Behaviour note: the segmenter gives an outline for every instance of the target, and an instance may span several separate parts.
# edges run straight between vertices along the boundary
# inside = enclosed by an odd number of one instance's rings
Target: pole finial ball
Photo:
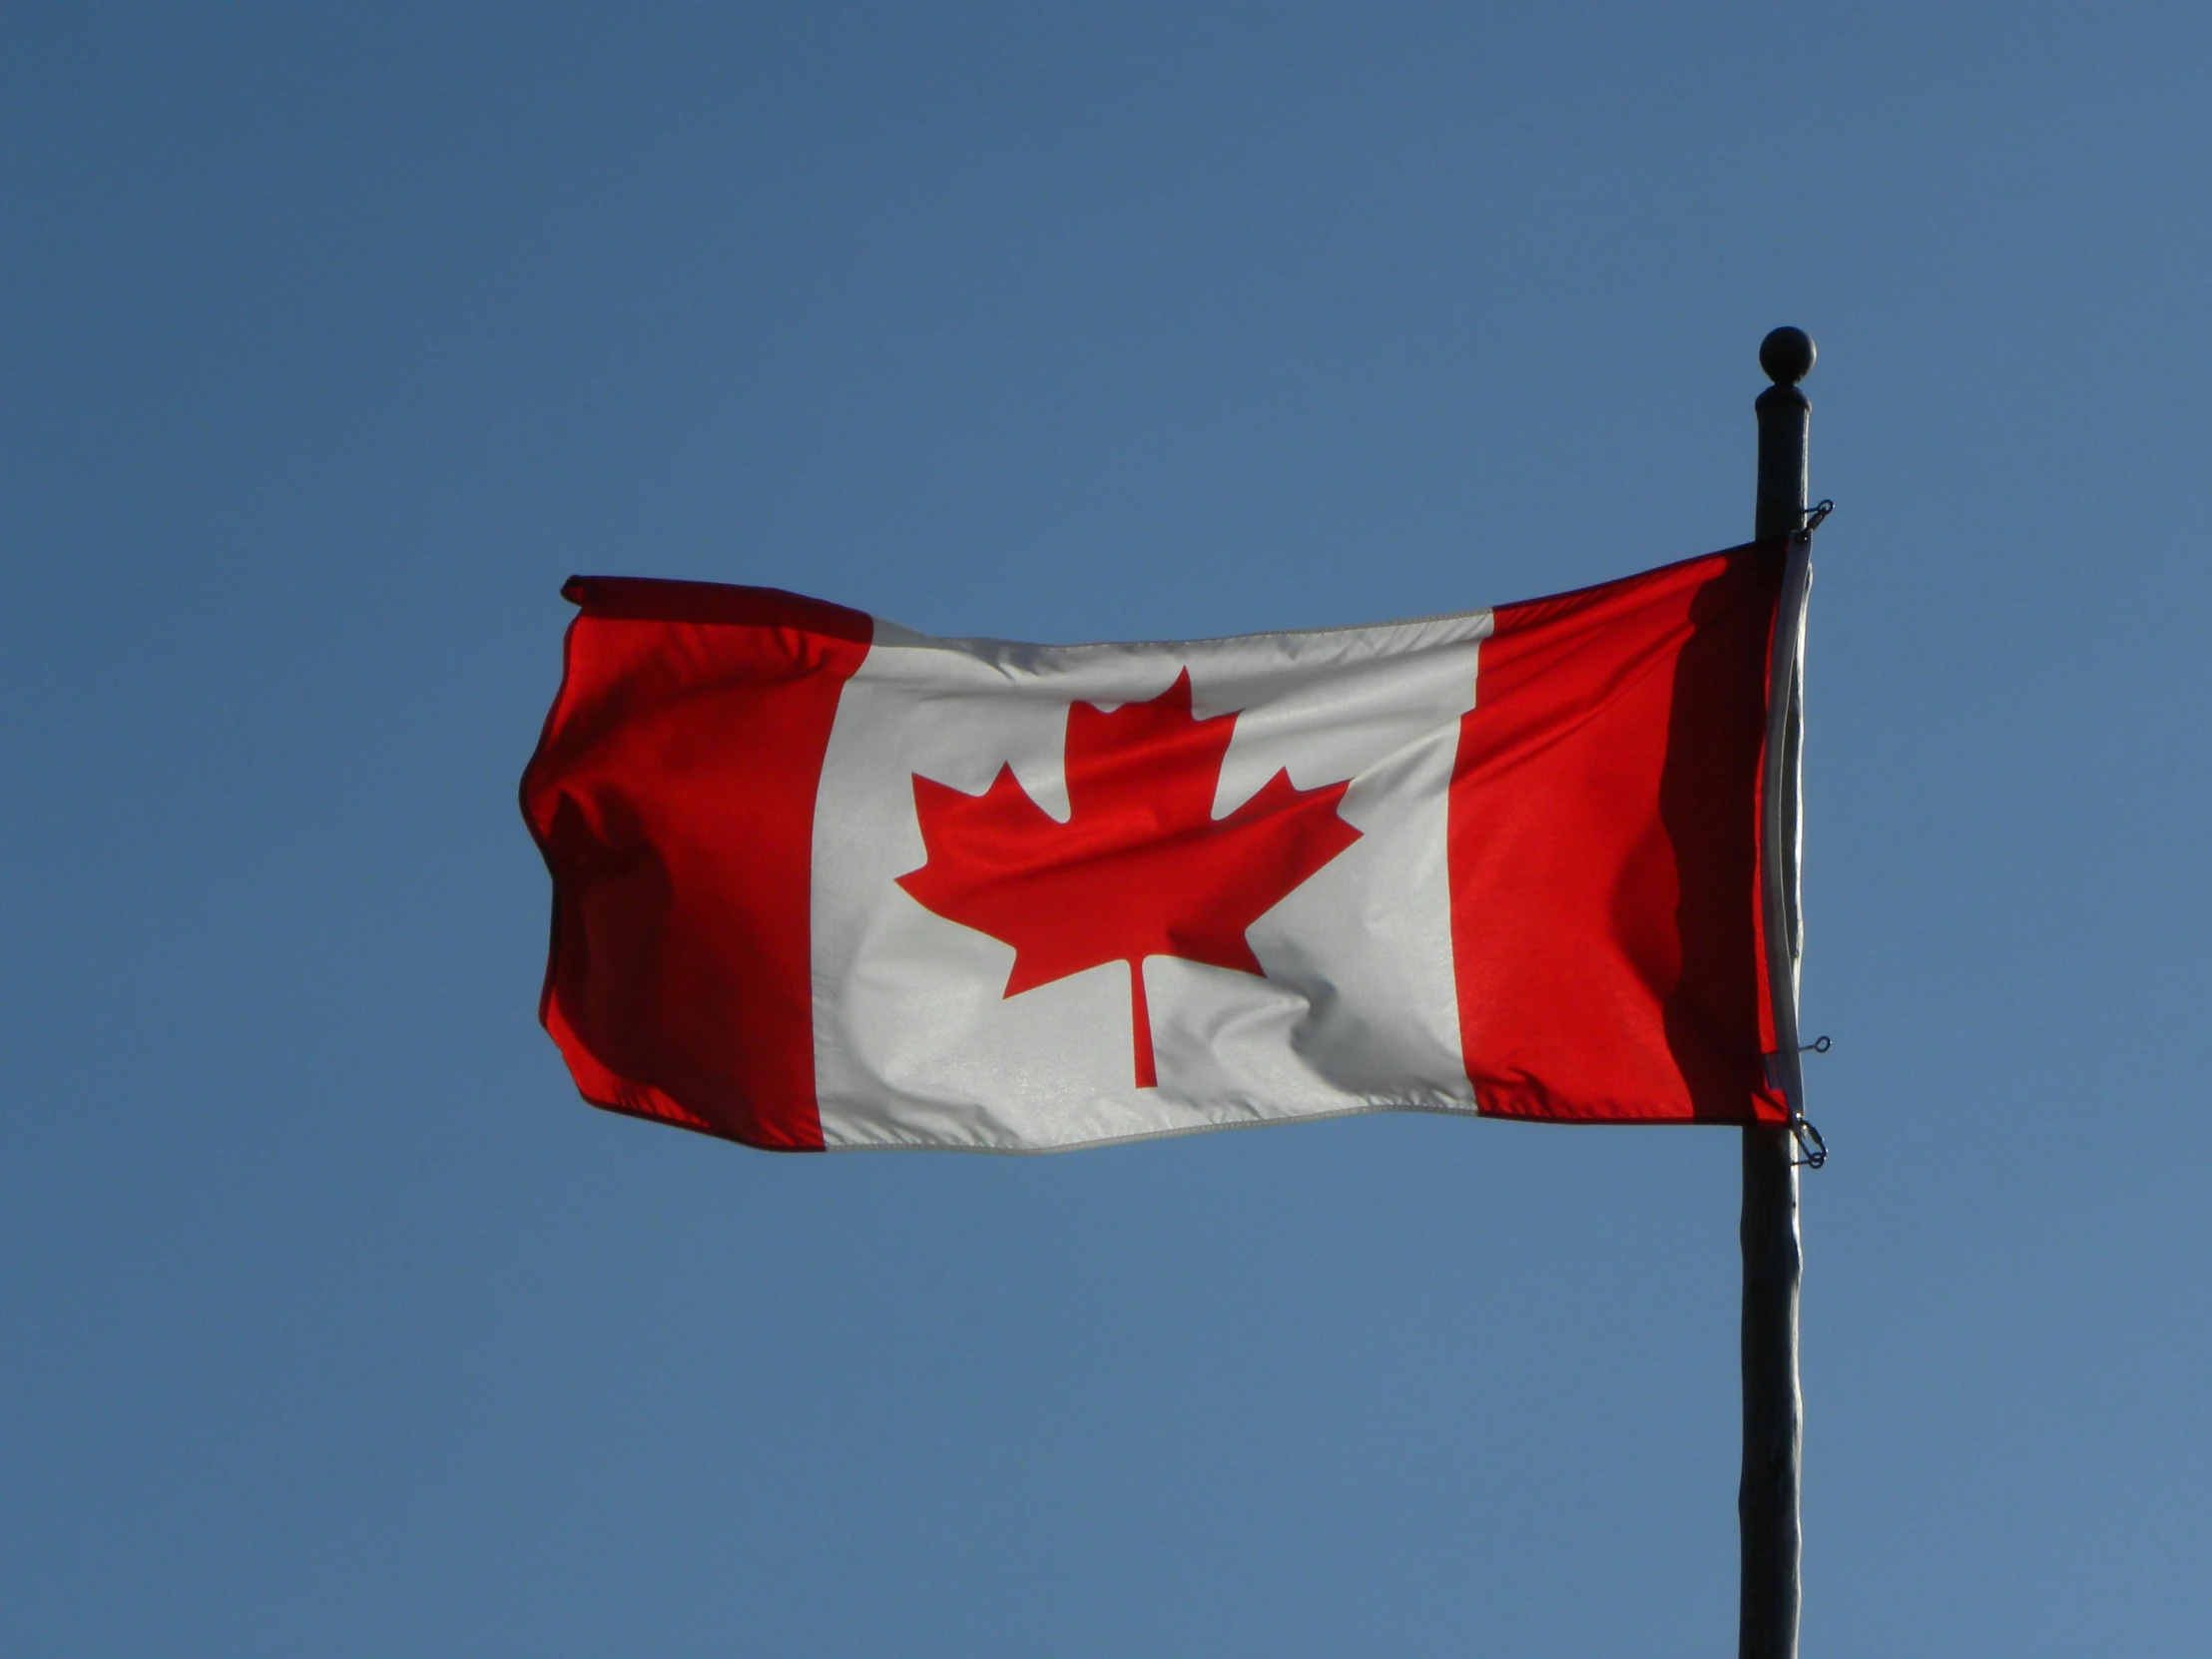
[[[1795,385],[1812,370],[1817,358],[1817,349],[1811,336],[1800,328],[1788,325],[1776,328],[1767,334],[1760,347],[1759,358],[1761,366],[1776,384]]]

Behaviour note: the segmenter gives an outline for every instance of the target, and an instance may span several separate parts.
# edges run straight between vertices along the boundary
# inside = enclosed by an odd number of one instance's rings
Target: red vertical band
[[[873,626],[864,614],[771,590],[616,578],[574,578],[563,592],[582,607],[568,634],[564,681],[521,787],[523,813],[554,879],[553,937],[540,1014],[584,1096],[594,1104],[777,1150],[820,1149],[824,1143],[815,1084],[810,919],[813,821],[820,777],[841,689],[866,656]]]
[[[1700,558],[1574,594],[1497,609],[1495,634],[1481,645],[1475,709],[1463,718],[1448,807],[1451,923],[1463,1056],[1482,1112],[1556,1120],[1783,1122],[1788,1110],[1764,1074],[1762,1028],[1771,1030],[1759,920],[1759,799],[1769,657],[1783,566],[1781,546],[1769,543]]]

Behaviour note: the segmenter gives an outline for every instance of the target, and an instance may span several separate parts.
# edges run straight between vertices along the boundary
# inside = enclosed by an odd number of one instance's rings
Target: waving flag
[[[1389,1108],[1584,1121],[1783,1122],[1761,882],[1769,679],[1786,553],[1766,542],[1553,599],[1392,624],[1195,641],[1053,647],[927,637],[851,610],[767,589],[577,577],[564,681],[522,785],[523,812],[554,878],[553,940],[540,1015],[590,1102],[777,1150],[921,1147],[1027,1151]]]

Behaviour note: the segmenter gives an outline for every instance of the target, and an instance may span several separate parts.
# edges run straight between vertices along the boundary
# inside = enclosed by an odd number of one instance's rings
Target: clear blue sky
[[[1835,1161],[1807,1184],[1807,1655],[2182,1653],[2212,1629],[2212,1222],[2207,1221],[2207,538],[2212,13],[2202,6],[1524,8],[106,8],[15,4],[0,27],[0,1643],[16,1654],[1722,1654],[1734,1640],[1736,1137],[1380,1118],[1041,1159],[775,1159],[586,1109],[534,1021],[549,892],[513,797],[555,679],[575,569],[780,584],[938,631],[1046,639],[1178,636],[1384,618],[1531,597],[1733,542],[1750,529],[1757,340],[1783,320],[1816,333],[1813,488],[1832,497],[1812,625],[1807,1026],[1837,1039],[1810,1083]]]

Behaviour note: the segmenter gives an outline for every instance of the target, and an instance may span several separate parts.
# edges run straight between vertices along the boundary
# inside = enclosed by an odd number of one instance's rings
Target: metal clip
[[[1824,1034],[1811,1043],[1800,1046],[1799,1053],[1810,1052],[1821,1054],[1827,1054],[1833,1046],[1832,1040],[1828,1035]]]
[[[1789,1120],[1788,1127],[1798,1148],[1804,1156],[1792,1160],[1793,1167],[1821,1168],[1826,1162],[1828,1154],[1823,1137],[1811,1122],[1801,1116]]]
[[[1793,539],[1809,541],[1814,531],[1834,510],[1835,504],[1833,500],[1825,498],[1809,510],[1806,521]]]

